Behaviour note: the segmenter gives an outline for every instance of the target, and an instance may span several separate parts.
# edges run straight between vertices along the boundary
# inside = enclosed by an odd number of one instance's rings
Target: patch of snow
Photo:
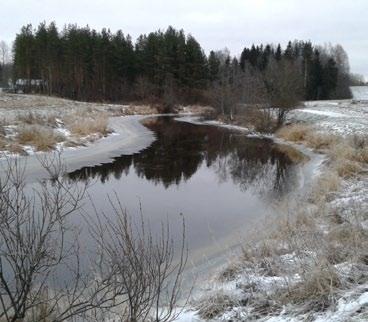
[[[342,297],[338,300],[337,309],[334,311],[330,311],[318,317],[314,322],[331,322],[329,321],[340,322],[353,321],[352,317],[360,313],[359,311],[365,308],[366,309],[365,314],[367,314],[368,303],[368,291],[365,291],[360,294],[356,294],[353,292]],[[355,321],[366,321],[366,315],[364,319],[363,315],[362,318],[356,317]]]
[[[366,135],[368,132],[368,101],[339,100],[341,101],[321,101],[305,102],[304,104],[305,108],[299,108],[290,112],[287,119],[291,122],[307,122],[313,124],[321,130],[330,133],[344,136],[355,135]]]
[[[23,150],[28,154],[26,155],[34,155],[36,151],[34,147],[30,145],[24,145],[22,146]]]
[[[329,111],[325,111],[309,109],[298,109],[295,111],[299,111],[305,113],[309,113],[326,116],[331,117],[347,117],[347,115],[340,113]]]
[[[61,127],[54,130],[66,137],[70,137],[71,136],[71,132],[67,129]]]
[[[183,311],[175,321],[176,322],[201,322],[202,320],[197,316],[197,312],[195,311],[185,311],[184,313]]]

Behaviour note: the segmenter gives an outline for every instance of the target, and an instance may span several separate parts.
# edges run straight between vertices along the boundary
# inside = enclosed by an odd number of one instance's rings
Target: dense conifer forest
[[[14,79],[43,79],[45,83],[41,91],[46,94],[88,101],[106,101],[143,100],[160,102],[164,106],[169,107],[176,103],[196,103],[221,102],[217,107],[224,113],[229,112],[228,106],[241,102],[248,103],[267,103],[273,105],[293,104],[294,100],[313,100],[349,97],[349,65],[347,56],[341,45],[320,47],[308,41],[290,41],[284,50],[279,44],[254,45],[243,50],[239,58],[230,56],[228,50],[212,51],[207,56],[198,41],[191,35],[171,27],[164,31],[158,31],[139,36],[134,43],[130,36],[120,31],[113,33],[106,28],[99,32],[91,28],[68,25],[60,31],[54,23],[48,24],[42,23],[35,29],[30,25],[24,26],[16,37],[13,48],[14,66]],[[256,99],[250,99],[250,91]],[[285,92],[293,93],[286,96]]]

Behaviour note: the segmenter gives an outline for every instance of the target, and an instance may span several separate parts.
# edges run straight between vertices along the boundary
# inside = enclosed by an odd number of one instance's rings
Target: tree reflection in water
[[[196,125],[177,121],[169,117],[160,117],[146,121],[146,126],[155,132],[157,139],[150,147],[136,154],[118,157],[111,163],[90,167],[86,167],[69,174],[69,178],[74,181],[83,181],[89,179],[98,179],[104,184],[113,176],[118,180],[124,175],[128,175],[130,171],[135,171],[139,177],[152,181],[157,185],[161,184],[166,188],[172,185],[178,185],[192,177],[202,165],[213,169],[217,174],[220,181],[226,181],[230,179],[243,190],[253,189],[257,193],[274,197],[287,192],[292,188],[296,178],[295,166],[287,154],[279,150],[277,145],[268,139],[250,138],[236,132],[214,126]]]

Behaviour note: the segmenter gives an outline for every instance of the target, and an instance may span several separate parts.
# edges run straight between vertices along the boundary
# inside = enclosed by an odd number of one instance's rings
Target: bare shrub
[[[87,268],[82,268],[82,262],[78,230],[68,220],[80,210],[87,186],[74,185],[62,176],[65,170],[59,155],[52,159],[45,157],[39,160],[53,180],[39,183],[39,186],[28,189],[24,180],[24,165],[17,159],[10,161],[0,182],[0,319],[7,322],[24,321],[48,321],[52,322],[71,321],[76,319],[101,321],[111,316],[134,321],[143,320],[147,317],[154,321],[173,321],[182,312],[177,307],[183,281],[182,276],[187,259],[187,250],[185,244],[185,226],[183,218],[183,233],[178,256],[172,240],[168,224],[162,224],[162,228],[158,236],[153,236],[149,227],[142,221],[137,227],[118,203],[112,203],[116,221],[100,215],[98,222],[91,223],[89,218],[91,233],[97,243],[98,251],[87,264]],[[102,218],[109,221],[102,222]]]
[[[38,151],[45,151],[52,150],[58,142],[64,141],[66,139],[60,134],[56,134],[52,128],[37,126],[39,125],[31,125],[29,126],[25,126],[21,128],[17,136],[17,141],[18,139],[19,144],[27,145],[27,144],[35,146]]]
[[[9,163],[6,174],[0,181],[0,301],[1,307],[0,318],[10,321],[16,321],[26,318],[34,308],[40,309],[45,305],[43,295],[45,290],[57,267],[72,257],[73,249],[72,244],[68,246],[64,243],[67,233],[66,219],[77,210],[80,201],[84,193],[84,189],[70,189],[60,181],[56,181],[53,186],[46,183],[40,184],[40,189],[33,195],[27,195],[24,179],[24,167],[16,160]],[[56,170],[59,166],[53,168],[50,162],[48,166],[49,171]],[[59,294],[52,297],[53,303],[58,299]],[[52,174],[57,179],[61,173],[57,172]],[[36,203],[40,208],[40,212],[36,211]],[[48,311],[45,318],[52,313]],[[54,304],[49,307],[55,308]]]
[[[181,295],[181,286],[183,282],[183,274],[188,256],[185,238],[185,222],[182,218],[182,234],[177,256],[175,258],[175,244],[170,233],[169,223],[162,223],[160,232],[157,236],[153,235],[149,226],[141,215],[141,222],[134,222],[124,209],[118,199],[114,201],[109,199],[114,214],[113,218],[103,213],[97,213],[95,222],[90,226],[92,234],[99,250],[98,266],[106,271],[110,271],[114,278],[114,286],[124,301],[124,305],[113,312],[122,320],[135,321],[145,321],[150,319],[154,321],[174,321],[182,311],[177,305]],[[184,301],[184,305],[189,297],[189,293]]]

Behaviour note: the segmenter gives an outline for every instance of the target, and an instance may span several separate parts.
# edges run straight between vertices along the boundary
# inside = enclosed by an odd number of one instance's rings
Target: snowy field
[[[320,101],[306,102],[304,103],[305,107],[294,110],[289,116],[289,121],[293,122],[297,121],[310,122],[315,124],[325,131],[331,133],[339,134],[344,136],[357,134],[358,135],[366,135],[368,132],[368,87],[364,86],[360,86],[358,87],[352,87],[353,96],[353,100]]]

